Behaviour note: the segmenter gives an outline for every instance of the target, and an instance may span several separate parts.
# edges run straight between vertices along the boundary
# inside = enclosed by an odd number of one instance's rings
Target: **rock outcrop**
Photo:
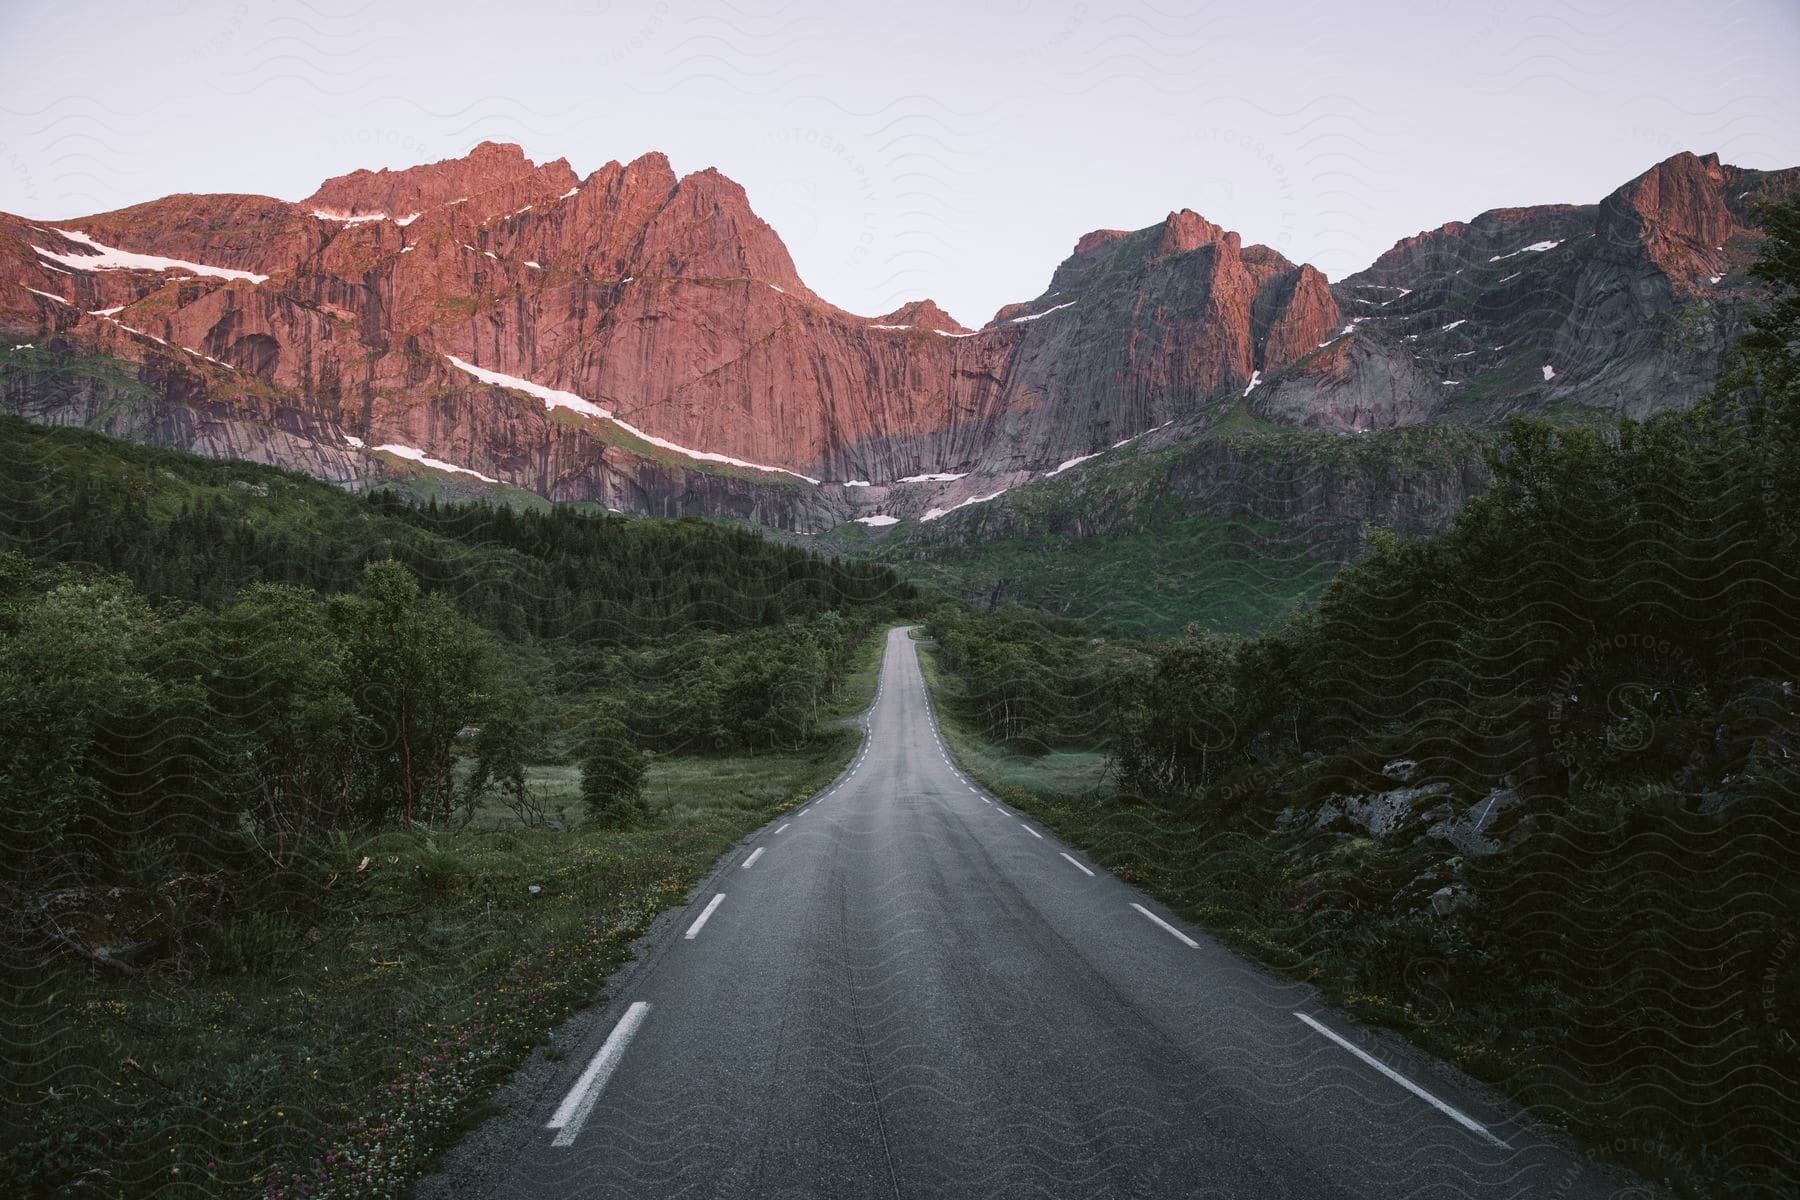
[[[1594,205],[1556,205],[1494,210],[1401,240],[1372,265],[1332,288],[1348,321],[1330,345],[1257,392],[1251,409],[1266,419],[1349,432],[1424,421],[1489,424],[1514,411],[1546,410],[1564,417],[1638,417],[1691,405],[1717,381],[1753,290],[1745,273],[1758,244],[1753,205],[1800,188],[1800,169],[1766,172],[1721,165],[1716,155],[1679,154],[1657,165]]]
[[[461,210],[455,215],[475,224],[554,202],[581,182],[565,158],[539,166],[530,162],[518,146],[483,142],[465,157],[402,170],[357,171],[327,181],[299,207],[325,219],[361,220],[388,218],[409,223],[450,206]]]
[[[963,335],[972,332],[948,314],[931,299],[910,302],[881,317],[875,318],[873,324],[885,328],[919,328],[944,333]]]

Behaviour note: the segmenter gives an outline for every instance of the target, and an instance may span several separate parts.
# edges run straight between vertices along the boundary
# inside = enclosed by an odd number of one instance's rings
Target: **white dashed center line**
[[[1512,1148],[1481,1124],[1412,1082],[1394,1070],[1306,1014],[1295,1011],[1296,1018],[1348,1051],[1389,1079],[1403,1087],[1455,1121],[1497,1147],[1508,1149]]]
[[[1134,902],[1130,905],[1141,914],[1149,919],[1186,945],[1190,948],[1198,948],[1198,943],[1141,905]]]
[[[560,1105],[545,1127],[559,1131],[551,1144],[555,1147],[567,1147],[573,1144],[629,1044],[651,1007],[648,1002],[638,1001],[630,1006]]]
[[[1027,825],[1021,824],[1021,828],[1023,828],[1034,837],[1042,840],[1042,835]]]
[[[684,936],[688,940],[694,939],[699,933],[710,917],[719,906],[725,898],[725,894],[721,893],[715,895],[698,917],[687,930]]]
[[[747,869],[751,867],[764,851],[764,847],[759,847],[752,852],[742,865],[742,869]]]
[[[1060,855],[1071,864],[1088,876],[1093,878],[1094,872],[1089,869],[1065,852]]]

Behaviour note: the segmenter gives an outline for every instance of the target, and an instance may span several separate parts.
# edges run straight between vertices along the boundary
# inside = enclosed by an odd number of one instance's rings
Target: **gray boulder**
[[[1411,759],[1397,759],[1383,765],[1381,771],[1384,776],[1399,783],[1410,783],[1417,776],[1419,769],[1418,763]]]
[[[1382,839],[1393,833],[1421,801],[1448,793],[1448,784],[1433,783],[1425,785],[1360,796],[1333,796],[1321,810],[1321,820],[1327,812],[1333,812],[1333,819],[1340,815],[1375,838]],[[1315,828],[1324,827],[1316,821]]]
[[[1432,893],[1429,899],[1430,912],[1439,917],[1447,917],[1459,911],[1473,906],[1475,902],[1474,893],[1460,882],[1442,887]]]
[[[1500,843],[1487,836],[1487,832],[1502,814],[1523,801],[1522,795],[1512,787],[1498,788],[1459,815],[1437,820],[1427,830],[1428,835],[1449,841],[1461,853],[1482,858],[1497,853],[1503,848]]]

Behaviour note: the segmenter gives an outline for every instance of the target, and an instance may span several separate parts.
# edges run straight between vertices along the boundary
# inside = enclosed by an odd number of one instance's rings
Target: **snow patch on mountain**
[[[819,480],[788,469],[751,462],[726,455],[689,448],[648,433],[614,416],[610,411],[575,394],[475,366],[453,355],[445,355],[446,359],[457,368],[485,383],[522,392],[542,400],[547,408],[560,407],[608,421],[643,441],[697,461],[712,462],[766,472],[789,475],[818,486]]]
[[[927,523],[964,507],[990,501],[1005,493],[1009,488],[1003,487],[989,495],[969,497],[947,508],[929,508],[919,520]]]
[[[1523,253],[1541,253],[1553,249],[1562,244],[1562,241],[1541,241],[1526,246],[1509,253],[1492,256],[1488,261],[1495,262],[1510,258]]]
[[[78,231],[57,230],[61,236],[96,250],[96,255],[64,254],[33,245],[32,249],[41,256],[82,271],[109,270],[145,270],[156,271],[181,270],[197,275],[218,277],[230,280],[244,280],[259,284],[267,281],[269,276],[248,271],[213,266],[177,259],[131,252],[107,246]]]
[[[1076,466],[1097,457],[1100,452],[1075,457],[1065,461],[1052,470],[1046,473],[1046,478],[1055,476]]]
[[[477,471],[428,456],[422,450],[399,444],[384,444],[374,448],[377,453],[385,452],[420,464],[429,468],[445,472],[469,474],[490,483],[499,484],[499,480]]]
[[[1018,324],[1037,320],[1072,306],[1078,302],[1072,300],[1052,307],[1041,312],[1022,316],[1010,319],[1009,323]]]

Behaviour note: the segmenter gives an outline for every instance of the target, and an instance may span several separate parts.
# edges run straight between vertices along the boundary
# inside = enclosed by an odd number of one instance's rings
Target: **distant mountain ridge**
[[[1252,409],[1268,419],[1320,428],[1361,430],[1426,421],[1481,425],[1512,411],[1636,415],[1689,406],[1716,381],[1737,326],[1755,234],[1752,207],[1758,199],[1792,191],[1800,171],[1757,172],[1721,164],[1716,156],[1682,153],[1664,161],[1595,204],[1493,210],[1401,241],[1369,267],[1332,288],[1353,327],[1280,385],[1258,393]]]
[[[1171,445],[1236,418],[1350,433],[1427,422],[1483,425],[1509,412],[1634,413],[1689,404],[1716,377],[1743,298],[1755,200],[1794,188],[1800,170],[1752,172],[1686,153],[1666,160],[1595,205],[1498,210],[1403,240],[1368,269],[1339,282],[1182,209],[1148,229],[1085,234],[1038,298],[1009,306],[972,331],[926,299],[873,319],[845,312],[807,289],[778,234],[754,213],[741,187],[713,169],[678,177],[659,153],[578,177],[565,160],[536,165],[517,147],[484,142],[462,159],[333,178],[300,204],[249,195],[174,196],[110,213],[50,223],[0,214],[0,390],[6,409],[44,423],[82,424],[161,445],[274,462],[355,487],[443,465],[545,496],[649,513],[728,515],[813,532],[869,516],[933,519],[1118,449]]]

